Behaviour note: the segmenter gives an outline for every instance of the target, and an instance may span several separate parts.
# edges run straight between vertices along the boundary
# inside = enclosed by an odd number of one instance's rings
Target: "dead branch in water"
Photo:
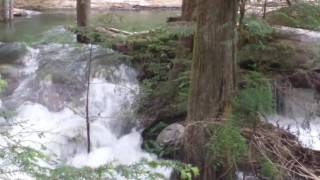
[[[87,64],[88,68],[87,74],[88,72],[87,79],[87,83],[86,100],[86,121],[87,139],[87,152],[90,153],[91,151],[91,147],[90,124],[89,103],[90,103],[89,99],[90,95],[90,84],[91,70],[92,58],[92,54],[93,48],[91,43],[90,45],[90,51],[88,65]]]
[[[249,139],[250,138],[253,146],[256,151],[263,156],[272,160],[276,164],[278,165],[281,170],[286,173],[285,175],[292,179],[298,178],[310,180],[320,180],[320,151],[310,149],[303,146],[299,141],[297,137],[286,130],[272,125],[265,123],[259,125],[254,133],[252,129],[242,129],[242,135]]]

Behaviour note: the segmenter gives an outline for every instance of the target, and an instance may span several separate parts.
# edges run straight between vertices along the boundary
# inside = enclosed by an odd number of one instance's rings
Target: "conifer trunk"
[[[181,21],[182,20],[187,21],[191,21],[193,20],[196,9],[196,0],[183,0],[182,9]]]
[[[182,161],[196,165],[200,168],[201,176],[196,180],[215,180],[219,176],[219,172],[214,166],[214,162],[212,162],[206,148],[209,136],[207,125],[220,121],[230,112],[230,102],[235,86],[235,78],[234,74],[235,70],[236,44],[236,17],[238,0],[198,0],[197,5],[197,24],[194,49],[191,80],[191,88],[189,98],[187,124],[182,155],[183,155]]]

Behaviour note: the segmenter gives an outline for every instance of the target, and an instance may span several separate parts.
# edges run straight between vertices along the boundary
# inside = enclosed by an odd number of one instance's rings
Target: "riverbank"
[[[98,10],[113,9],[133,10],[136,9],[157,9],[161,8],[170,9],[177,9],[181,7],[182,1],[180,0],[91,0],[91,7]],[[62,9],[76,9],[76,0],[15,0],[15,7],[25,9],[37,10],[41,11],[43,10]]]

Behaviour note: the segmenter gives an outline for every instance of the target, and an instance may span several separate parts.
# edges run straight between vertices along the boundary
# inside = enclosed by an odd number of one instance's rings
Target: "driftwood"
[[[139,36],[148,34],[155,31],[155,29],[151,30],[142,31],[136,32],[131,32],[118,29],[114,28],[102,27],[96,27],[94,30],[97,32],[105,34],[105,35],[113,37],[122,36],[128,37],[129,36]]]
[[[254,149],[261,155],[271,159],[274,163],[278,165],[282,172],[285,172],[285,176],[290,179],[320,180],[320,151],[313,150],[305,147],[300,143],[297,137],[286,130],[274,126],[270,124],[260,124],[255,130],[249,129],[243,129],[242,132],[243,136],[250,140],[251,145],[253,145]]]

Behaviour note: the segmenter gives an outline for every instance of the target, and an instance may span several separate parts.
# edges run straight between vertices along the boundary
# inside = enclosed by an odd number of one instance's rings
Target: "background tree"
[[[189,96],[188,114],[187,121],[188,123],[185,135],[182,158],[185,162],[194,164],[200,168],[201,174],[198,179],[201,180],[213,180],[217,178],[216,170],[209,156],[206,146],[209,137],[208,128],[208,124],[223,123],[223,121],[228,115],[230,111],[230,102],[235,86],[235,78],[234,74],[235,70],[236,44],[236,19],[238,0],[198,0],[197,5],[197,24],[193,57],[191,81],[191,90]]]
[[[91,0],[77,0],[77,24],[80,29],[82,28],[82,29],[88,26],[89,25],[90,11]],[[82,34],[81,33],[77,35],[77,38],[78,42],[87,43],[88,43],[89,39]]]
[[[0,0],[0,21],[7,22],[8,22],[13,19],[13,0]]]
[[[182,9],[182,11],[181,20],[188,21],[189,21],[193,20],[196,9],[196,0],[183,0]]]

